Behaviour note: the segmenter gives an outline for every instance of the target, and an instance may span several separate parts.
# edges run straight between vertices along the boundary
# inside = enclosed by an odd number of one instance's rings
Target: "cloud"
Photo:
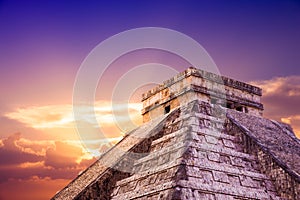
[[[20,139],[21,135],[20,133],[16,133],[1,141],[3,145],[0,147],[0,151],[1,165],[5,165],[18,164],[25,162],[35,162],[42,161],[43,157],[33,152],[29,152],[24,149],[23,147],[18,145],[17,143]]]
[[[32,153],[38,155],[45,155],[48,148],[54,148],[55,146],[55,142],[51,140],[35,140],[35,141],[27,139],[21,137],[20,139],[16,141],[16,144],[20,147],[21,147],[24,152]]]
[[[300,138],[300,114],[298,115],[294,115],[287,117],[282,117],[281,120],[283,122],[291,125],[292,126],[295,133],[298,138]]]
[[[73,127],[72,122],[73,122],[72,111],[72,107],[73,106],[65,104],[67,105],[63,105],[41,106],[34,106],[22,108],[18,108],[13,112],[6,113],[5,116],[11,119],[13,119],[23,123],[30,127],[38,129],[47,128],[59,127],[62,128],[68,128]]]
[[[300,76],[290,76],[286,77],[277,77],[269,80],[259,81],[254,81],[250,83],[262,88],[263,90],[262,102],[264,105],[265,110],[264,111],[264,116],[268,118],[274,119],[280,121],[290,124],[293,128],[297,136],[300,137]]]
[[[105,129],[109,127],[114,128],[119,128],[118,134],[122,134],[130,128],[126,127],[119,127],[119,123],[120,124],[128,124],[131,122],[136,125],[142,124],[142,119],[140,113],[142,103],[112,103],[108,101],[96,101],[94,107],[88,107],[84,106],[75,108],[81,112],[80,119],[76,119],[76,121],[82,121],[91,126],[99,126],[99,125]],[[73,110],[72,105],[68,104],[64,104],[62,105],[34,106],[22,108],[17,108],[12,112],[5,113],[5,117],[18,121],[24,124],[29,127],[37,129],[55,129],[59,128],[70,129],[74,129],[75,125],[75,121],[73,115]],[[94,117],[96,117],[96,121],[93,121]]]
[[[95,158],[88,156],[78,141],[77,142],[63,141],[32,141],[21,137],[21,133],[16,133],[0,141],[4,144],[0,148],[0,155],[1,159],[0,164],[0,182],[4,182],[13,179],[25,180],[33,176],[37,176],[42,178],[47,177],[54,179],[72,179],[81,171],[95,161]]]
[[[49,166],[55,168],[62,168],[75,167],[81,161],[80,159],[84,154],[82,149],[70,144],[65,143],[58,141],[55,142],[55,147],[53,148],[49,148],[46,153],[45,160],[45,166]]]

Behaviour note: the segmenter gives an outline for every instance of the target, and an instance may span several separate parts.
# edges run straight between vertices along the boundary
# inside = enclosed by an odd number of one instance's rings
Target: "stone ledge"
[[[242,82],[226,77],[222,76],[209,72],[203,71],[203,70],[192,67],[191,67],[166,81],[162,84],[143,94],[142,95],[142,101],[146,100],[146,99],[164,89],[190,76],[193,76],[202,78],[210,81],[220,83],[218,84],[223,84],[230,87],[241,90],[261,96],[262,94],[262,89],[252,85]]]
[[[180,92],[173,95],[163,101],[159,102],[159,104],[154,104],[156,103],[151,104],[146,107],[143,108],[141,112],[142,114],[143,115],[148,112],[156,108],[162,106],[160,105],[165,104],[180,96],[184,95],[190,92],[202,93],[210,96],[217,97],[221,97],[222,99],[226,98],[225,100],[233,101],[234,102],[238,102],[242,104],[243,105],[252,107],[256,108],[260,110],[263,110],[263,104],[253,101],[242,98],[235,96],[231,96],[226,94],[211,90],[208,91],[208,90],[209,89],[194,85],[189,86],[191,87],[187,87],[185,88],[181,91]],[[142,101],[146,100],[147,99],[143,99]]]
[[[186,188],[192,188],[192,189],[204,191],[209,192],[216,194],[216,193],[225,194],[237,197],[247,198],[260,199],[270,199],[270,194],[269,194],[263,189],[252,188],[246,187],[242,187],[237,186],[233,188],[227,186],[229,185],[225,183],[213,182],[213,184],[206,184],[195,182],[189,182],[184,180],[180,180],[177,184],[181,187]]]
[[[179,137],[184,134],[184,133],[190,129],[189,127],[183,127],[179,130],[174,132],[167,135],[165,135],[162,137],[158,139],[153,141],[151,145],[152,146],[156,145],[160,143],[165,142],[165,141],[175,137]]]
[[[149,187],[144,187],[144,190],[142,191],[132,191],[121,194],[117,194],[119,195],[115,197],[112,197],[112,199],[118,199],[122,200],[127,199],[133,199],[141,197],[145,197],[152,194],[157,193],[161,191],[169,189],[174,188],[175,184],[175,182],[174,181],[171,181],[164,183],[160,185],[157,185],[153,187],[153,185],[147,186]]]
[[[258,179],[266,180],[270,180],[270,178],[263,174],[259,172],[253,172],[245,170],[239,168],[235,168],[230,165],[221,163],[217,164],[220,166],[216,166],[216,164],[211,161],[203,162],[196,162],[188,161],[186,164],[187,167],[198,168],[200,169],[198,170],[210,170],[222,172],[226,173],[230,175],[234,175],[238,176],[241,175],[252,177]]]
[[[141,180],[147,177],[155,175],[164,170],[169,170],[173,168],[177,168],[180,166],[184,166],[188,169],[186,170],[189,171],[188,168],[198,168],[199,170],[200,171],[205,170],[209,170],[217,172],[221,172],[225,173],[229,175],[241,176],[245,176],[254,178],[257,180],[262,180],[269,181],[270,179],[266,176],[264,174],[246,171],[247,170],[242,170],[223,165],[222,166],[222,163],[220,167],[218,167],[214,164],[205,163],[201,163],[201,165],[197,165],[200,163],[187,164],[189,163],[183,164],[185,165],[181,164],[181,161],[177,161],[177,163],[172,163],[172,165],[167,164],[163,166],[160,166],[154,169],[152,169],[146,172],[135,174],[123,180],[117,182],[116,187],[119,186],[135,181]],[[189,176],[195,177],[194,176],[194,175],[187,172]]]
[[[193,138],[186,138],[185,140],[180,142],[180,144],[178,143],[156,151],[151,153],[148,155],[138,160],[135,164],[139,164],[147,161],[155,159],[155,158],[163,155],[172,153],[177,151],[183,153],[182,149],[188,150],[187,149],[193,148],[202,151],[216,153],[224,155],[231,156],[239,158],[246,159],[250,161],[253,161],[257,159],[252,155],[246,154],[247,153],[238,152],[235,150],[230,148],[226,148],[226,149],[216,147],[216,145],[210,144],[208,143],[204,144],[200,144],[194,141],[193,142]]]

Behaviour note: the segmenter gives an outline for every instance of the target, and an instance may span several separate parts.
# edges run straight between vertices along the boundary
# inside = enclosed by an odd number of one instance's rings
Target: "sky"
[[[136,1],[26,1],[2,0],[0,4],[0,183],[0,200],[13,199],[48,199],[75,177],[81,171],[95,161],[95,157],[87,152],[83,147],[77,134],[72,113],[73,86],[80,66],[93,49],[100,43],[114,35],[127,30],[143,27],[162,27],[180,32],[192,38],[204,47],[216,64],[221,74],[229,77],[256,85],[263,89],[262,102],[265,108],[264,116],[292,125],[295,133],[300,137],[300,2],[295,0],[271,0],[233,1],[229,0],[195,1],[190,0],[182,1]],[[166,52],[149,49],[130,53],[117,59],[107,71],[105,76],[96,92],[95,107],[96,116],[107,139],[113,144],[120,140],[126,130],[120,128],[114,122],[110,96],[114,85],[127,71],[140,64],[154,62],[172,66],[179,72],[188,67],[185,61]],[[129,103],[130,117],[136,125],[141,124],[140,111],[140,94],[155,85],[149,84],[137,89],[131,94]],[[116,114],[122,117],[129,109],[121,103],[115,104]],[[110,145],[98,140],[92,144],[101,144],[100,152],[105,151]],[[149,78],[157,75],[148,73]]]

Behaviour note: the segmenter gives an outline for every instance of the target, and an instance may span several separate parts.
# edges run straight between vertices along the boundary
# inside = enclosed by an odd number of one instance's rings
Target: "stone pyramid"
[[[188,68],[187,70],[147,93],[143,97],[144,108],[142,112],[145,123],[140,127],[130,132],[117,144],[103,155],[94,163],[51,199],[100,199],[117,199],[121,200],[134,199],[206,199],[210,200],[257,199],[300,199],[300,142],[295,136],[291,128],[286,124],[262,118],[263,105],[260,103],[261,89],[235,80],[220,76],[194,68]]]

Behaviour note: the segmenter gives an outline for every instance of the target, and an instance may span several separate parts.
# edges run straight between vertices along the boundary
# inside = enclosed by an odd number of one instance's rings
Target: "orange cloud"
[[[21,168],[34,168],[43,167],[44,166],[44,162],[26,162],[22,163],[18,166]]]
[[[265,108],[264,115],[269,118],[289,124],[293,127],[294,131],[298,138],[300,138],[300,103],[299,105],[300,99],[300,76],[290,76],[286,77],[277,77],[269,80],[259,81],[254,81],[250,83],[253,84],[263,89],[262,103],[263,103]]]
[[[81,148],[68,144],[59,141],[55,141],[55,148],[49,148],[46,153],[45,164],[46,166],[50,166],[54,168],[62,168],[73,167],[77,166],[78,163],[80,163],[80,157],[84,154]]]
[[[255,81],[251,82],[251,83],[260,87],[263,89],[263,95],[268,95],[266,96],[277,94],[283,92],[285,95],[290,96],[300,96],[300,76],[289,76],[287,77],[276,77],[272,79],[268,80],[259,81]]]
[[[37,129],[55,129],[59,128],[70,129],[74,129],[75,125],[74,122],[72,105],[68,104],[62,105],[38,106],[24,107],[26,108],[17,108],[14,112],[10,112],[5,114],[6,117],[20,122],[30,127]],[[94,108],[83,107],[83,113],[80,120],[88,122],[92,122],[91,117],[96,117],[98,124],[94,124],[95,127],[99,125],[104,128],[111,127],[115,127],[119,128],[118,135],[127,131],[132,127],[121,127],[117,124],[128,124],[128,122],[132,122],[133,124],[138,125],[142,123],[142,119],[140,113],[142,103],[130,103],[126,104],[122,103],[113,103],[106,101],[96,101]]]
[[[73,117],[72,116],[72,106],[70,105],[54,105],[50,106],[35,106],[24,108],[17,108],[15,112],[6,113],[5,116],[11,119],[13,119],[23,123],[30,127],[38,129],[47,128],[59,127],[62,128],[72,128]]]
[[[293,116],[285,117],[281,118],[281,121],[285,123],[290,124],[292,126],[295,133],[298,138],[300,138],[300,115],[295,115]]]
[[[13,179],[27,179],[32,176],[46,177],[50,177],[54,179],[61,178],[65,179],[68,178],[73,178],[80,171],[86,168],[94,159],[94,158],[86,156],[86,153],[80,145],[73,144],[68,141],[32,141],[22,138],[20,133],[16,133],[7,138],[2,139],[3,144],[0,148],[0,155],[1,159],[0,170],[0,182],[4,182]]]
[[[131,103],[127,104],[121,103],[114,103],[112,106],[111,102],[105,101],[97,101],[93,109],[83,108],[84,110],[80,120],[85,121],[84,125],[88,131],[91,126],[93,127],[97,126],[103,133],[105,137],[104,139],[94,139],[90,141],[82,135],[78,135],[73,117],[72,106],[67,104],[62,105],[40,106],[17,108],[14,112],[6,113],[5,116],[11,119],[22,123],[28,127],[49,132],[52,138],[78,147],[82,150],[82,143],[86,145],[88,144],[88,149],[83,149],[84,154],[81,158],[86,159],[90,159],[94,156],[98,156],[109,147],[120,140],[124,134],[126,132],[134,128],[143,122],[140,113],[141,107],[141,103]],[[55,147],[54,141],[45,141],[47,140],[39,141],[31,141],[21,138],[15,142],[21,148],[22,146],[22,152],[45,156],[47,149],[54,149]],[[89,123],[89,118],[94,117],[92,114],[96,116],[98,123],[96,124]]]
[[[35,141],[23,138],[21,138],[15,142],[17,146],[18,146],[23,149],[21,150],[28,153],[30,153],[38,155],[45,155],[48,148],[54,148],[55,144],[55,142],[51,140],[35,140]]]

